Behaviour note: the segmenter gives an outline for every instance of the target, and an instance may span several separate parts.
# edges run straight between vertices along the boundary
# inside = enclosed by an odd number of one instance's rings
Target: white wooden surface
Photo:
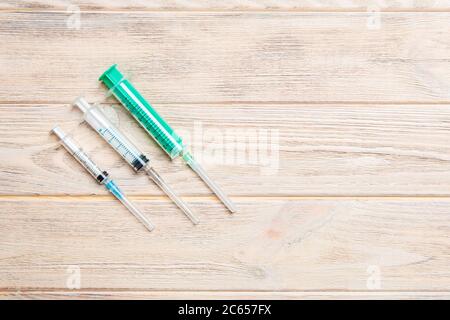
[[[447,1],[383,1],[379,28],[368,27],[370,1],[226,1],[73,1],[81,10],[80,29],[71,28],[70,18],[75,10],[64,1],[3,1],[0,5],[0,243],[0,298],[179,298],[375,298],[449,298],[450,228],[450,146],[450,41],[448,37],[450,5]],[[230,216],[200,180],[179,161],[171,162],[114,100],[107,100],[97,78],[112,62],[131,73],[132,81],[163,116],[185,137],[199,157],[206,154],[212,143],[218,144],[214,151],[225,151],[214,137],[228,132],[246,138],[258,131],[274,133],[276,149],[267,154],[262,143],[236,144],[231,162],[203,160],[204,166],[239,206],[240,212]],[[151,154],[155,167],[199,214],[202,223],[195,228],[145,176],[137,175],[81,121],[81,115],[69,105],[80,94],[101,105],[121,128],[133,137],[139,147]],[[98,163],[109,169],[121,186],[158,226],[150,235],[77,165],[48,132],[57,123],[73,134]],[[81,271],[81,288],[74,291],[66,283],[74,266]],[[260,155],[252,161],[247,158],[255,146]],[[203,131],[203,142],[194,138],[199,126]]]
[[[153,10],[157,11],[166,10],[179,11],[194,10],[250,10],[255,11],[259,10],[263,11],[278,10],[301,11],[366,11],[376,7],[386,11],[413,10],[429,11],[446,9],[450,8],[450,0],[444,0],[333,0],[262,0],[258,1],[252,0],[230,0],[226,1],[216,0],[121,0],[114,1],[106,0],[74,0],[70,1],[64,0],[3,0],[0,8],[16,10],[20,9],[37,10],[66,10],[69,4],[76,5],[85,10],[144,10],[148,11]]]

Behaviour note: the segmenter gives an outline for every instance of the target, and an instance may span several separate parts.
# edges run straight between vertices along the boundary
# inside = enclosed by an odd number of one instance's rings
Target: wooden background
[[[377,25],[377,13],[370,13],[377,1],[362,0],[284,1],[156,1],[58,0],[0,1],[0,298],[385,298],[450,298],[450,37],[450,1],[380,1],[381,24]],[[278,133],[278,170],[273,174],[265,174],[262,162],[223,163],[205,162],[205,168],[239,206],[239,212],[231,216],[202,183],[179,159],[172,163],[113,99],[106,101],[97,77],[114,62],[131,74],[133,82],[178,132],[193,132],[197,122],[206,130],[246,132],[247,128]],[[145,176],[137,175],[81,121],[81,115],[69,105],[81,93],[91,102],[101,102],[122,129],[134,137],[137,145],[151,154],[155,167],[200,216],[201,224],[194,227]],[[154,221],[158,229],[149,234],[125,209],[90,178],[48,132],[56,124],[71,132],[100,165],[108,169],[125,191]],[[81,288],[73,291],[66,285],[74,267],[81,270]],[[74,9],[80,8],[80,29],[73,28]],[[246,155],[249,143],[238,146]]]

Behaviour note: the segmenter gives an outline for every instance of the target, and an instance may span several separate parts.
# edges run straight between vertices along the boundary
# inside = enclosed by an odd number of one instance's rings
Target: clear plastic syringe
[[[51,130],[60,140],[61,143],[70,154],[94,177],[99,184],[103,184],[109,192],[115,196],[140,222],[144,224],[146,228],[150,231],[154,230],[154,226],[147,217],[146,217],[126,198],[124,194],[110,177],[106,171],[102,171],[87,155],[77,144],[75,141],[60,128],[57,126]]]
[[[113,65],[106,71],[99,78],[112,93],[143,127],[169,156],[173,159],[181,155],[184,160],[194,172],[196,172],[232,213],[236,212],[236,208],[231,201],[219,187],[219,186],[212,181],[200,165],[193,157],[187,149],[182,140],[174,131],[142,96],[117,68],[117,65]]]
[[[97,106],[93,106],[86,101],[83,97],[80,97],[75,100],[74,105],[80,109],[84,114],[85,121],[115,150],[119,153],[122,157],[136,172],[145,171],[151,180],[155,182],[185,214],[194,224],[198,224],[199,220],[193,213],[183,200],[176,195],[176,194],[152,167],[148,158],[116,127],[111,122],[101,110]]]

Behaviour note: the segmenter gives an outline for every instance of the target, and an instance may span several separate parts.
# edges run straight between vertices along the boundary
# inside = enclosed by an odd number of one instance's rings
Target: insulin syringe
[[[127,79],[122,74],[114,64],[106,71],[99,78],[112,93],[133,116],[141,125],[154,139],[167,154],[173,159],[181,155],[183,159],[190,167],[193,171],[197,173],[208,186],[219,198],[232,213],[237,211],[235,206],[220,188],[209,177],[204,170],[187,149],[182,140],[174,131],[143,97]]]
[[[61,143],[74,158],[94,177],[99,184],[103,184],[109,192],[115,196],[143,225],[150,231],[154,230],[154,226],[147,217],[146,217],[127,199],[123,193],[110,177],[106,171],[102,171],[84,152],[70,136],[65,134],[63,130],[57,126],[51,130],[60,140]]]
[[[176,195],[173,191],[153,168],[150,164],[149,159],[116,127],[111,122],[101,110],[96,106],[91,106],[84,98],[80,97],[75,100],[74,105],[78,107],[84,114],[85,121],[115,150],[119,153],[122,157],[136,172],[145,171],[148,176],[160,187],[185,214],[194,224],[198,224],[199,220],[193,213],[183,200]]]

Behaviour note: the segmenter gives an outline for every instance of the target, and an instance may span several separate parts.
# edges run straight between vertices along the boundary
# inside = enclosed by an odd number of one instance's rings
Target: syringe
[[[154,226],[147,217],[146,217],[127,199],[123,193],[111,178],[109,178],[109,174],[105,171],[102,171],[77,144],[70,136],[66,135],[62,129],[57,126],[52,129],[52,133],[59,137],[61,143],[65,148],[96,180],[99,184],[103,184],[109,192],[115,196],[140,222],[144,224],[146,228],[150,231],[154,230]]]
[[[89,125],[115,150],[119,153],[122,157],[136,172],[145,171],[148,176],[158,185],[191,220],[194,224],[198,224],[199,220],[192,212],[182,199],[178,197],[175,193],[152,167],[148,158],[116,127],[115,127],[102,111],[98,107],[90,105],[83,97],[80,97],[75,100],[74,105],[78,107],[84,114],[84,118]]]
[[[112,93],[154,139],[167,154],[173,159],[181,155],[185,162],[190,166],[192,170],[198,174],[209,187],[221,200],[232,213],[236,212],[235,206],[219,187],[218,185],[213,182],[187,149],[182,140],[174,131],[121,73],[117,68],[117,65],[113,65],[106,71],[99,78]]]

